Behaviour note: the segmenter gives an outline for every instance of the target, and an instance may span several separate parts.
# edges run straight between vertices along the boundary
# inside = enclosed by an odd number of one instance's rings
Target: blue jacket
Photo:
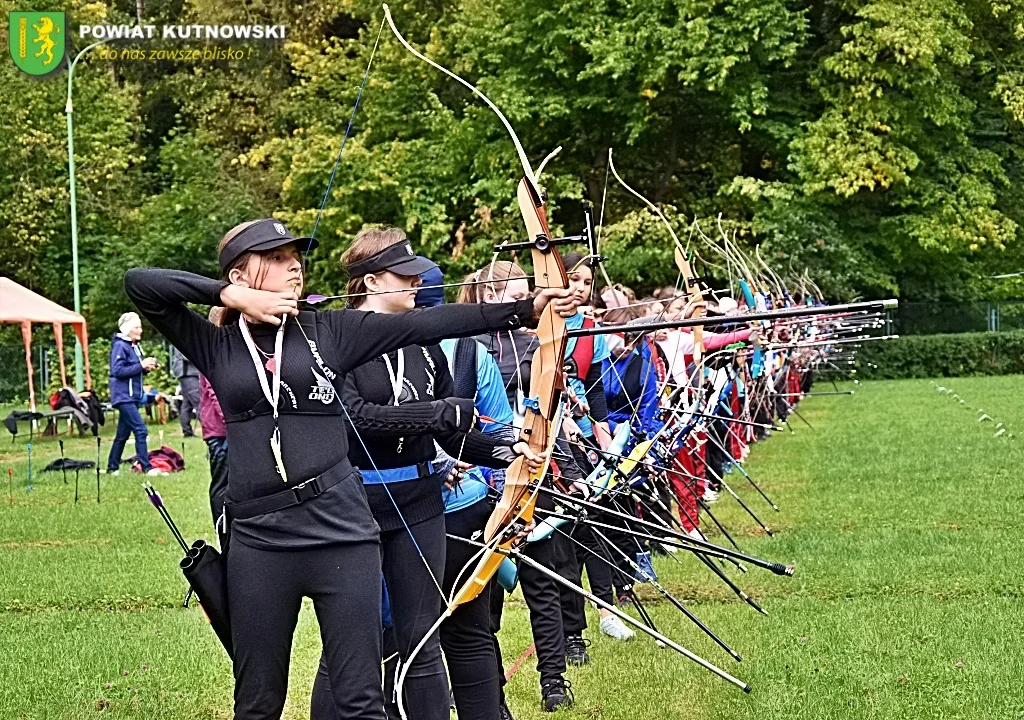
[[[137,343],[132,342],[119,334],[115,334],[112,340],[109,375],[110,401],[112,405],[130,402],[140,405],[143,395],[143,379],[142,354]]]

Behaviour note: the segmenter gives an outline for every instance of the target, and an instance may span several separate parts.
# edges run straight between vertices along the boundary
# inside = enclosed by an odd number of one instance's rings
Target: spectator
[[[119,331],[112,339],[109,376],[111,403],[118,411],[118,425],[108,458],[107,474],[118,475],[124,447],[130,435],[134,434],[136,455],[143,471],[150,475],[166,475],[167,473],[154,469],[150,463],[147,445],[147,427],[138,410],[143,397],[143,374],[154,370],[158,365],[154,357],[143,357],[139,343],[143,330],[139,316],[134,312],[126,312],[118,320]]]
[[[191,437],[195,435],[192,425],[192,415],[198,415],[200,403],[200,374],[194,365],[183,356],[177,348],[172,348],[171,359],[171,373],[180,382],[182,399],[179,409],[179,417],[184,437]],[[200,424],[202,420],[200,416]]]

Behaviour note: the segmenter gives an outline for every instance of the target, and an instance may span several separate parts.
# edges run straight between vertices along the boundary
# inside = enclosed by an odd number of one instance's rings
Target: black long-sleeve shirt
[[[503,442],[470,427],[474,416],[474,400],[454,397],[454,384],[444,352],[436,345],[425,347],[414,345],[401,349],[404,359],[404,376],[397,406],[391,379],[382,356],[378,356],[346,374],[342,397],[350,411],[354,427],[349,429],[350,460],[364,471],[398,468],[434,460],[437,455],[434,440],[451,456],[490,467],[507,467],[514,457],[508,441]],[[389,483],[386,490],[381,484],[365,484],[369,505],[381,529],[385,531],[401,527],[401,518],[412,524],[443,513],[442,476]],[[398,351],[388,353],[392,368],[399,368]],[[459,424],[455,417],[454,407],[459,407]]]
[[[304,312],[286,322],[281,365],[280,429],[282,456],[290,480],[286,486],[277,472],[269,441],[275,427],[269,402],[264,398],[252,360],[238,324],[218,327],[187,307],[186,303],[221,304],[220,293],[228,284],[182,271],[134,268],[125,275],[125,290],[142,314],[210,380],[224,411],[229,443],[229,504],[277,493],[348,461],[348,424],[334,393],[340,390],[344,374],[380,354],[415,343],[432,344],[446,337],[463,336],[532,323],[532,300],[490,306],[450,305],[389,315],[350,310]],[[335,485],[316,499],[287,509],[233,522],[232,532],[249,545],[268,549],[306,547],[339,542],[375,541],[378,535],[360,482],[356,479]],[[266,353],[273,353],[276,327],[266,324],[249,324],[255,344]],[[326,376],[313,354],[318,354],[330,377]]]

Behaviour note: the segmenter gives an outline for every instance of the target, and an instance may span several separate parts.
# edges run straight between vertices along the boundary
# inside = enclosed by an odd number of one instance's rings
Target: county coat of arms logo
[[[9,15],[9,42],[11,55],[18,68],[31,75],[40,76],[47,75],[60,67],[65,51],[65,12],[23,12],[11,11]]]

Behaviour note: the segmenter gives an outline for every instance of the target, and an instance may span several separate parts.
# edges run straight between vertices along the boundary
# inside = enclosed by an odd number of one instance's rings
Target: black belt
[[[225,508],[229,521],[247,519],[255,516],[278,511],[301,504],[317,497],[350,476],[355,472],[346,459],[321,474],[277,493],[236,503],[227,503]]]

